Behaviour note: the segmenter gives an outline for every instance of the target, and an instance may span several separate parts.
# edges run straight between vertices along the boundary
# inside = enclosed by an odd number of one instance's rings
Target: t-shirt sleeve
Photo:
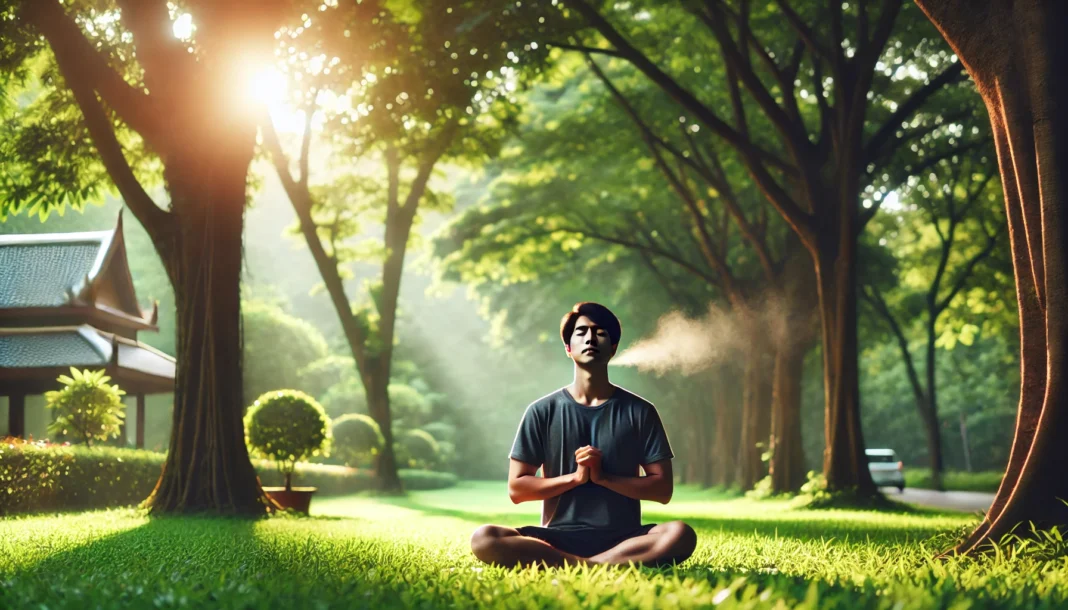
[[[643,453],[642,464],[648,464],[674,457],[665,429],[655,407],[650,406],[645,412],[642,423],[641,430]]]
[[[540,466],[544,464],[544,413],[535,403],[528,406],[519,425],[510,454],[510,458],[529,464]]]

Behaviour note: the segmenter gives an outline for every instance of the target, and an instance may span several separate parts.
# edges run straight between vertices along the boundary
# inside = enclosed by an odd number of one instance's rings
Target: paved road
[[[985,513],[993,501],[994,494],[982,492],[952,491],[941,492],[936,490],[906,488],[903,493],[899,494],[896,488],[881,488],[888,498],[927,507],[968,512],[981,511]]]

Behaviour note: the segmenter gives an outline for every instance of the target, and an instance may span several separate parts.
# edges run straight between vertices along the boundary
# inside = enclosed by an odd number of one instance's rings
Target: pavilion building
[[[114,383],[136,400],[135,447],[144,448],[145,395],[174,392],[175,359],[137,340],[138,331],[158,332],[158,302],[149,309],[140,307],[129,269],[121,214],[114,230],[95,232],[12,235],[0,235],[0,394],[7,402],[6,434],[0,429],[0,436],[26,436],[26,398],[60,388],[57,376],[69,373],[69,368],[104,370]],[[125,425],[120,438],[126,440]]]

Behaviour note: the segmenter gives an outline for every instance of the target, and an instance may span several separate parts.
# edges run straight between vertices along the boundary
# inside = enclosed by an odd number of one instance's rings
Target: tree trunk
[[[806,351],[805,346],[786,342],[776,353],[773,376],[772,414],[770,444],[771,456],[769,471],[773,493],[796,493],[806,481],[801,426],[801,385]]]
[[[727,489],[736,483],[737,462],[739,439],[739,423],[740,401],[736,400],[737,391],[725,384],[730,377],[721,369],[715,377],[719,389],[714,394],[713,405],[714,411],[714,440],[711,450],[712,461],[709,471],[709,484]]]
[[[262,490],[245,445],[243,415],[240,283],[247,160],[228,166],[223,162],[209,167],[209,160],[192,172],[167,171],[175,222],[172,248],[160,250],[170,255],[164,261],[174,288],[177,312],[177,360],[172,429],[164,471],[147,503],[153,513],[183,513],[209,511],[239,514],[263,514],[270,504]]]
[[[1068,509],[1060,498],[1068,498],[1068,479],[1064,475],[1068,460],[1065,372],[1068,361],[1065,348],[1068,343],[1068,303],[1066,261],[1068,246],[1068,220],[1064,212],[1068,199],[1068,86],[1061,72],[1068,63],[1068,39],[1061,30],[1068,19],[1068,4],[1059,0],[1021,0],[949,1],[917,0],[920,7],[937,26],[968,70],[985,102],[991,120],[1003,184],[1015,273],[1020,321],[1021,357],[1021,392],[1015,435],[1005,475],[983,523],[955,550],[966,553],[996,541],[1022,523],[1030,523],[1039,529],[1068,525]]]
[[[697,449],[695,453],[695,458],[697,462],[696,477],[694,482],[704,487],[709,486],[709,476],[712,454],[711,450],[710,433],[713,411],[712,406],[708,403],[706,398],[708,394],[703,383],[701,388],[706,390],[694,401],[698,406],[699,413],[697,429]]]
[[[841,206],[837,225],[821,233],[829,238],[820,242],[816,268],[819,296],[824,364],[825,410],[825,444],[823,468],[829,491],[853,490],[860,496],[870,496],[878,493],[868,470],[860,417],[857,321],[857,205],[848,195]],[[847,188],[841,192],[855,194],[855,190]]]
[[[763,452],[767,450],[767,444],[770,434],[770,374],[763,350],[752,345],[746,356],[745,362],[741,432],[741,442],[739,446],[736,482],[745,490],[751,489],[764,475],[764,467],[761,458]]]
[[[927,388],[925,404],[921,411],[924,415],[931,472],[932,485],[935,490],[943,490],[944,456],[939,417],[938,415],[936,363],[936,332],[935,325],[937,314],[930,308],[928,321],[926,355],[926,376]]]

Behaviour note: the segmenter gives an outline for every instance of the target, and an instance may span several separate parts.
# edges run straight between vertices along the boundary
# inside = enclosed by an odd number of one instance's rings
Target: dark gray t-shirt
[[[580,447],[591,445],[602,451],[602,472],[614,475],[635,477],[639,475],[639,466],[674,457],[659,415],[652,403],[617,386],[610,398],[600,405],[593,407],[580,404],[563,388],[534,402],[526,408],[509,457],[529,464],[542,466],[542,476],[549,478],[577,471],[574,453]],[[640,501],[624,496],[590,481],[543,502],[542,526],[563,529],[632,529],[641,525]]]

